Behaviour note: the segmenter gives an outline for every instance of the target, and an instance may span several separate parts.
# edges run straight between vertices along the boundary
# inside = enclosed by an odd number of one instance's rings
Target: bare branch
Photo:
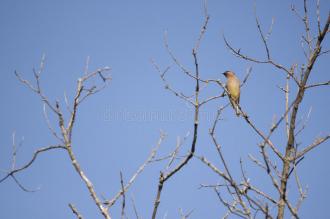
[[[12,145],[13,149],[12,154],[12,163],[11,168],[12,170],[15,169],[16,165],[16,161],[17,149],[15,140],[16,134],[15,130],[12,135]]]
[[[318,34],[319,36],[321,33],[321,29],[320,14],[320,0],[317,0],[317,8],[316,12],[317,16],[317,20]]]
[[[301,159],[296,163],[294,163],[293,168],[294,173],[296,182],[300,196],[296,205],[296,206],[295,210],[296,214],[299,209],[303,201],[307,196],[307,189],[305,192],[303,191],[301,183],[299,177],[297,173],[297,170],[296,165],[299,164],[297,163],[303,159]]]
[[[21,189],[25,192],[35,192],[41,189],[39,188],[33,190],[29,189],[22,185],[24,184],[20,183],[18,179],[13,175],[11,175],[11,177],[20,188]]]
[[[1,183],[7,179],[8,177],[13,176],[17,173],[28,168],[28,167],[32,165],[38,156],[40,154],[44,152],[49,151],[55,149],[65,149],[66,151],[66,147],[61,145],[56,145],[52,146],[49,146],[41,148],[35,151],[30,161],[26,163],[26,164],[19,168],[14,169],[8,172],[4,177],[0,179],[0,183]]]
[[[263,192],[257,188],[251,185],[249,185],[249,189],[253,191],[262,196],[270,201],[275,204],[277,204],[277,201],[273,198],[267,194]]]
[[[179,210],[181,219],[188,219],[193,212],[193,210],[190,210],[188,213],[184,214],[182,209],[180,208]]]
[[[283,155],[281,153],[277,148],[269,139],[269,138],[264,135],[252,122],[247,114],[241,110],[241,107],[239,106],[240,109],[243,114],[243,117],[245,120],[259,136],[266,142],[277,156],[281,159],[283,159]]]
[[[286,87],[284,93],[285,91],[285,111],[287,112],[285,116],[285,123],[287,139],[289,138],[289,116],[288,112],[290,111],[289,104],[289,97],[290,89],[289,84],[290,76],[291,75],[287,74],[286,81]]]
[[[120,179],[121,187],[123,192],[122,193],[123,200],[122,201],[121,216],[122,219],[126,218],[125,217],[125,198],[126,200],[125,196],[125,192],[123,178],[122,172],[120,172]]]
[[[306,116],[306,117],[303,122],[300,129],[295,133],[295,136],[297,136],[306,128],[307,124],[308,120],[309,121],[312,110],[312,107],[310,107],[310,108]],[[302,119],[303,121],[303,118]]]
[[[318,83],[305,86],[306,90],[307,89],[320,86],[329,85],[330,85],[330,80],[326,82],[324,82]]]
[[[102,77],[100,75],[100,73],[105,73],[111,71],[111,68],[107,66],[106,67],[100,68],[92,72],[88,73],[84,75],[80,78],[82,82],[84,82],[93,77],[98,76],[102,78],[102,80],[105,79],[105,81],[103,82],[111,80],[111,77],[110,76],[104,77],[106,76],[102,76]]]
[[[99,209],[102,215],[107,219],[112,219],[107,211],[107,208],[103,206],[101,201],[97,195],[92,183],[91,182],[81,168],[72,150],[71,143],[72,142],[66,142],[66,148],[68,152],[70,159],[75,170],[79,175],[82,180],[85,184],[92,198],[96,205]],[[67,136],[64,138],[68,138]]]
[[[243,168],[243,163],[241,158],[240,160],[240,165],[241,171],[244,181],[245,191],[244,193],[246,194],[248,190],[251,190],[262,196],[267,199],[273,203],[277,203],[274,198],[273,198],[264,192],[260,190],[256,187],[252,185],[251,185],[250,181],[246,176],[245,172]]]
[[[83,216],[79,213],[77,209],[73,204],[69,203],[68,205],[72,211],[76,216],[78,219],[83,219]]]
[[[195,66],[195,71],[193,77],[195,81],[195,96],[194,94],[195,99],[193,103],[195,109],[194,116],[194,120],[193,137],[190,150],[186,157],[175,167],[169,172],[165,174],[162,172],[160,172],[157,194],[154,202],[154,206],[152,215],[152,219],[156,219],[157,210],[160,202],[161,194],[163,187],[165,182],[184,167],[190,160],[193,157],[195,150],[198,135],[199,115],[199,109],[200,105],[199,104],[200,82],[199,65],[197,55],[200,42],[206,30],[207,24],[210,17],[206,16],[204,22],[204,24],[201,29],[200,36],[197,41],[195,47],[192,51],[193,58]],[[168,50],[171,57],[182,70],[190,77],[192,74],[183,67],[177,60],[173,55],[168,48],[167,42],[165,39],[165,46]],[[165,74],[160,74],[163,75]]]
[[[299,152],[298,153],[294,158],[294,160],[296,160],[304,156],[306,153],[315,148],[326,141],[330,138],[330,135],[328,135],[322,138],[318,138],[310,145],[306,147],[306,148]]]
[[[172,153],[170,157],[170,159],[165,169],[168,170],[172,164],[175,159],[176,159],[179,152],[179,150],[184,143],[188,136],[189,136],[189,131],[188,133],[184,138],[182,142],[178,136],[177,140],[177,144],[175,149]]]
[[[59,136],[50,123],[49,116],[48,118],[48,113],[46,111],[46,105],[44,102],[43,107],[43,112],[44,118],[47,124],[49,130],[55,138],[56,138],[61,142],[64,144],[64,139]]]
[[[216,173],[221,177],[225,179],[227,181],[231,181],[229,177],[226,173],[221,171],[209,161],[204,157],[202,157],[195,155],[196,159],[197,158],[203,163],[209,167]]]
[[[173,53],[169,47],[167,36],[167,32],[165,32],[164,37],[164,44],[166,49],[170,56],[172,60],[181,70],[183,72],[187,75],[192,78],[194,78],[194,77],[190,70],[189,70],[184,66],[181,63],[176,57]]]
[[[68,99],[68,98],[65,91],[64,92],[64,99],[67,111],[71,114],[72,114],[72,110],[70,109],[70,105]]]
[[[155,68],[159,73],[161,78],[165,85],[165,89],[169,90],[171,92],[176,96],[186,101],[192,105],[194,105],[193,101],[187,96],[182,93],[177,91],[170,86],[165,77],[165,75],[170,68],[168,66],[163,72],[154,60],[151,60],[152,63]]]
[[[265,170],[267,170],[267,167],[260,161],[252,155],[250,154],[248,154],[249,159],[258,166]]]
[[[284,216],[284,211],[287,200],[286,196],[287,184],[289,176],[291,162],[302,156],[310,150],[314,148],[328,138],[326,137],[322,140],[316,141],[316,143],[309,146],[295,156],[292,156],[294,149],[295,142],[295,138],[296,120],[299,108],[304,96],[305,91],[305,87],[309,78],[311,72],[319,54],[320,54],[321,50],[321,45],[323,40],[328,32],[329,27],[330,23],[330,15],[329,13],[326,24],[321,32],[318,36],[317,40],[308,60],[306,67],[302,70],[301,81],[299,85],[299,89],[295,99],[293,108],[290,119],[289,136],[286,147],[285,156],[284,155],[282,175],[281,179],[280,198],[278,206],[278,219],[282,219]],[[306,5],[306,0],[304,0],[305,16],[304,22],[306,29],[306,33],[308,36],[309,32],[308,19]]]
[[[240,86],[241,87],[243,87],[247,81],[252,71],[252,67],[249,67],[247,70],[247,72]]]
[[[199,70],[198,66],[197,57],[195,52],[193,49],[193,55],[195,62],[195,72],[196,76],[195,97],[195,101],[194,105],[195,107],[194,124],[193,139],[191,144],[191,148],[188,154],[181,163],[180,163],[168,173],[164,175],[161,171],[159,179],[158,188],[158,189],[155,201],[154,202],[154,206],[152,215],[152,219],[156,219],[157,210],[160,202],[160,198],[163,186],[165,182],[182,168],[186,165],[193,156],[195,149],[198,134],[197,133],[199,121],[199,79],[198,81],[199,75]]]
[[[87,56],[84,70],[84,75],[87,75],[89,70],[90,56]]]
[[[43,56],[40,64],[40,68],[38,72],[34,71],[35,80],[36,80],[37,87],[34,87],[29,81],[22,78],[20,74],[16,71],[14,73],[17,78],[20,82],[24,84],[34,92],[39,95],[42,101],[56,114],[58,114],[58,112],[56,110],[55,106],[52,105],[48,99],[43,93],[41,89],[40,82],[40,76],[42,71],[44,67],[45,57]]]
[[[222,94],[210,97],[205,100],[202,101],[198,104],[201,106],[211,101],[225,96],[225,95],[224,91]]]
[[[134,198],[132,197],[131,199],[134,211],[136,218],[136,219],[140,219],[136,206]]]
[[[204,23],[200,31],[200,33],[195,45],[194,50],[196,52],[198,52],[200,45],[202,39],[205,34],[209,20],[210,17],[209,17],[207,9],[207,0],[204,0]]]
[[[25,85],[33,91],[37,93],[39,92],[37,88],[36,88],[28,81],[22,78],[20,74],[15,70],[14,75],[15,73],[15,75],[21,83],[25,84]]]
[[[165,133],[161,132],[160,137],[156,146],[151,150],[150,154],[146,160],[138,169],[133,175],[129,181],[124,187],[124,191],[122,188],[110,201],[106,201],[104,204],[109,206],[110,207],[115,204],[115,203],[120,197],[123,193],[127,192],[130,187],[135,181],[138,176],[142,173],[145,168],[154,158],[161,144],[165,137]]]
[[[250,57],[241,53],[241,49],[237,49],[237,50],[232,47],[226,39],[224,35],[223,38],[227,48],[236,56],[238,57],[246,60],[252,62],[259,64],[269,64],[279,69],[284,71],[287,74],[291,74],[289,75],[293,78],[297,85],[299,85],[299,81],[298,80],[293,73],[291,73],[289,69],[288,69],[282,65],[277,63],[274,61],[270,59],[266,60],[259,60],[255,58]]]
[[[256,13],[256,5],[254,8],[255,18],[258,30],[264,45],[266,52],[267,58],[268,60],[272,59],[270,57],[270,53],[267,42],[267,38],[264,35],[262,31],[260,23]],[[271,31],[273,23],[273,21],[270,29]]]
[[[312,45],[313,47],[312,43],[312,39],[310,31],[309,18],[307,8],[307,0],[304,0],[304,16],[303,21],[305,25],[306,38],[305,36],[305,38],[309,48],[309,53],[312,53]]]
[[[227,208],[230,213],[235,215],[241,218],[250,218],[245,215],[243,214],[245,213],[240,210],[241,209],[236,208],[237,203],[238,205],[237,201],[235,201],[231,204],[224,200],[221,195],[219,191],[215,188],[214,190],[216,193],[218,198],[223,205]]]

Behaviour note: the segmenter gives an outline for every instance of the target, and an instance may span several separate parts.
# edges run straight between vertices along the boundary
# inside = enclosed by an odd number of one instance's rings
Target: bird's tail
[[[231,99],[230,98],[230,102],[232,106],[235,111],[237,117],[239,117],[241,114],[239,107],[236,102]]]
[[[238,118],[241,114],[241,113],[237,104],[235,104],[236,117],[237,116]]]

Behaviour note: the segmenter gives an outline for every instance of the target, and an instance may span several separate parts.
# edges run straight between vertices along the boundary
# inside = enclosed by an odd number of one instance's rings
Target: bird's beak
[[[227,72],[225,72],[221,74],[225,75],[223,76],[227,76]]]

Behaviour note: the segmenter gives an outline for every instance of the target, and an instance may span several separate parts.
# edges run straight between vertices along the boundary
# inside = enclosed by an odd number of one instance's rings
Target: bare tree
[[[112,79],[109,75],[110,67],[105,67],[89,72],[87,60],[85,73],[78,79],[74,97],[71,103],[65,95],[64,102],[65,108],[61,101],[52,102],[44,93],[40,81],[45,63],[45,56],[43,56],[38,70],[34,70],[34,83],[23,78],[19,73],[15,72],[16,78],[37,95],[43,104],[44,116],[50,132],[59,144],[41,147],[34,152],[30,160],[20,168],[16,166],[17,145],[13,133],[13,148],[11,168],[0,180],[0,184],[11,177],[23,191],[30,192],[15,176],[30,167],[40,154],[59,149],[64,150],[69,156],[72,166],[87,189],[93,201],[104,218],[111,218],[109,209],[122,197],[120,218],[127,218],[125,210],[128,203],[126,193],[147,165],[154,162],[164,161],[168,162],[161,171],[158,177],[158,185],[154,187],[156,191],[151,218],[155,219],[161,202],[163,189],[169,179],[174,178],[177,173],[184,170],[192,159],[196,159],[209,168],[212,172],[216,173],[223,182],[209,185],[201,184],[201,188],[209,188],[213,189],[220,202],[228,211],[222,218],[228,218],[231,214],[244,218],[254,218],[261,214],[266,218],[276,218],[281,219],[288,215],[299,219],[299,209],[306,196],[307,192],[303,187],[296,170],[306,154],[328,140],[330,138],[330,134],[317,138],[311,143],[299,149],[296,136],[304,130],[305,124],[299,127],[297,117],[307,90],[330,85],[330,81],[309,84],[309,79],[318,58],[330,51],[323,48],[323,41],[329,32],[330,18],[330,12],[322,25],[320,14],[320,4],[317,0],[317,19],[315,28],[311,24],[307,0],[303,0],[303,11],[302,15],[293,5],[292,10],[302,23],[306,32],[302,35],[303,49],[306,59],[304,64],[293,63],[288,67],[274,60],[268,42],[274,22],[267,33],[264,32],[256,12],[255,20],[266,55],[264,59],[255,58],[236,49],[224,35],[223,37],[225,44],[229,51],[239,58],[257,64],[265,64],[280,70],[286,77],[285,86],[279,88],[284,94],[285,109],[279,119],[275,120],[269,130],[261,130],[253,121],[243,106],[237,105],[242,115],[240,119],[258,135],[263,142],[256,146],[260,152],[259,157],[249,153],[248,157],[254,165],[260,168],[260,172],[266,175],[270,179],[271,185],[276,192],[276,196],[252,183],[245,169],[245,164],[241,158],[240,163],[241,173],[239,179],[235,178],[230,164],[224,155],[217,130],[223,111],[227,109],[228,103],[216,110],[216,115],[209,130],[209,135],[214,145],[222,167],[217,166],[204,156],[197,155],[195,151],[200,133],[199,127],[200,119],[200,112],[203,107],[214,100],[230,96],[224,83],[218,79],[204,79],[200,72],[199,57],[199,50],[210,19],[207,9],[206,0],[204,6],[204,20],[192,51],[193,71],[186,67],[175,55],[170,48],[166,34],[164,38],[164,44],[171,59],[177,68],[190,80],[194,83],[193,95],[187,95],[172,86],[166,77],[171,67],[163,69],[152,59],[152,63],[164,83],[167,90],[193,107],[194,111],[192,122],[192,137],[187,154],[181,155],[182,147],[189,137],[179,140],[171,153],[163,157],[156,157],[159,148],[166,135],[162,132],[156,145],[148,157],[127,182],[122,172],[120,172],[120,186],[116,195],[111,198],[101,198],[90,180],[79,164],[74,152],[76,145],[72,145],[72,136],[79,108],[84,100],[105,88]],[[275,144],[273,140],[273,133],[281,131],[279,127],[285,122],[285,129],[282,136],[287,141],[284,146]],[[290,180],[295,180],[299,197],[297,201],[288,196],[288,184]],[[202,88],[209,86],[211,84],[217,85],[217,95],[201,98]],[[77,218],[81,219],[83,216],[73,204],[69,202],[69,207]],[[248,79],[253,69],[249,68],[240,86],[248,86]],[[57,124],[56,129],[49,119],[47,110],[56,116]],[[180,208],[180,218],[188,218],[193,212],[184,213]],[[136,218],[140,218],[133,198],[132,202]],[[91,78],[99,80],[98,84],[90,85]],[[293,100],[289,100],[290,94],[294,96]],[[295,88],[291,88],[289,84],[294,84]]]
[[[217,114],[209,133],[216,148],[224,169],[222,170],[203,156],[195,155],[194,151],[195,145],[194,140],[190,153],[184,158],[179,168],[186,164],[192,154],[223,179],[224,184],[206,185],[201,185],[201,187],[213,188],[221,203],[228,209],[228,213],[223,217],[226,218],[231,214],[244,218],[254,218],[259,213],[263,214],[265,218],[276,218],[281,219],[285,217],[286,208],[294,218],[300,218],[298,213],[302,202],[306,197],[307,192],[303,188],[296,170],[298,165],[307,153],[329,139],[330,135],[318,138],[312,143],[299,150],[296,136],[305,128],[305,124],[299,129],[297,115],[304,97],[305,91],[312,88],[329,85],[329,81],[309,85],[308,81],[316,61],[322,55],[326,54],[329,50],[323,49],[322,44],[329,30],[330,18],[330,13],[322,27],[319,9],[321,4],[317,0],[317,27],[317,33],[314,37],[309,17],[307,1],[303,0],[304,11],[302,16],[293,5],[292,10],[301,20],[305,28],[305,33],[302,37],[303,41],[303,50],[307,61],[300,66],[295,63],[287,67],[275,61],[268,45],[268,40],[272,32],[273,20],[269,31],[265,34],[262,29],[259,19],[255,12],[255,20],[266,54],[266,59],[258,59],[242,53],[240,49],[235,49],[224,36],[224,42],[229,51],[239,58],[257,64],[267,64],[282,71],[286,76],[286,87],[280,88],[285,94],[285,110],[278,120],[273,123],[267,134],[257,127],[243,107],[238,106],[242,114],[242,118],[246,123],[264,142],[258,145],[261,156],[261,161],[250,154],[249,159],[268,175],[279,197],[272,197],[269,193],[252,184],[244,168],[243,161],[240,162],[241,170],[241,179],[236,180],[230,170],[230,165],[226,160],[222,150],[222,146],[217,139],[216,130],[223,111],[229,104],[217,110]],[[229,95],[224,83],[217,79],[204,79],[200,76],[198,67],[198,50],[202,37],[206,30],[209,17],[205,8],[204,24],[201,29],[201,33],[192,52],[195,67],[195,71],[191,71],[182,64],[170,49],[166,39],[165,44],[169,55],[178,68],[186,75],[196,81],[196,93],[190,96],[176,90],[166,81],[165,76],[170,67],[162,71],[154,64],[166,86],[165,87],[176,96],[191,104],[195,107],[195,124],[198,124],[198,111],[205,103]],[[211,83],[216,83],[223,89],[223,93],[219,95],[210,97],[205,100],[199,100],[199,90],[200,82],[206,86]],[[281,146],[272,142],[272,135],[284,121],[285,123],[284,137],[287,136],[285,151],[280,150]],[[292,173],[296,182],[299,198],[296,203],[287,196],[287,186]],[[160,199],[160,192],[165,181],[175,173],[175,170],[165,175],[161,172],[153,217],[154,219]],[[241,86],[245,84],[251,72],[250,68]],[[294,82],[296,89],[289,89],[290,80]],[[289,92],[296,97],[290,103]],[[271,213],[270,209],[277,208],[276,214]],[[224,194],[230,195],[231,200],[226,200]],[[292,90],[297,90],[294,95]]]
[[[147,159],[138,169],[133,175],[126,185],[124,185],[122,173],[120,175],[121,183],[121,187],[116,195],[112,199],[106,200],[102,200],[96,191],[92,183],[79,164],[73,150],[74,146],[72,144],[72,135],[78,111],[79,108],[84,100],[105,88],[111,80],[109,73],[111,69],[108,67],[104,67],[91,72],[88,71],[89,59],[87,59],[85,71],[82,77],[77,80],[76,92],[71,105],[65,94],[64,97],[65,109],[70,116],[66,119],[65,117],[65,113],[63,113],[63,108],[57,99],[54,104],[50,100],[44,93],[40,81],[41,75],[44,69],[45,61],[45,57],[44,54],[41,60],[39,69],[33,71],[35,82],[34,86],[30,81],[26,80],[16,71],[15,72],[17,79],[38,95],[43,103],[44,118],[48,126],[49,131],[58,142],[58,145],[51,145],[37,149],[33,154],[31,159],[25,164],[20,167],[16,167],[16,161],[17,147],[15,141],[15,134],[13,134],[13,148],[11,169],[7,171],[6,175],[0,179],[0,183],[10,178],[12,178],[19,187],[24,191],[29,192],[34,192],[26,188],[16,177],[17,174],[30,167],[35,162],[37,157],[45,152],[61,149],[65,150],[69,156],[72,165],[85,185],[88,190],[91,197],[97,207],[104,218],[111,219],[109,208],[114,205],[117,200],[122,196],[123,197],[122,210],[122,214],[124,217],[125,201],[125,193],[135,181],[138,176],[154,158],[161,143],[165,135],[162,133],[156,146],[151,152]],[[58,133],[49,120],[47,109],[57,117],[57,122],[60,133]],[[69,207],[72,211],[79,219],[84,218],[73,204],[69,203]],[[91,79],[99,77],[100,84],[90,84]]]

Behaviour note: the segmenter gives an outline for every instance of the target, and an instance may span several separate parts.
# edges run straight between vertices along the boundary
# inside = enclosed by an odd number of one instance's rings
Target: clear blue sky
[[[40,147],[57,143],[48,130],[42,114],[42,105],[38,97],[17,81],[14,75],[15,69],[28,79],[33,79],[32,68],[38,66],[42,54],[46,53],[46,65],[41,82],[45,92],[50,99],[63,101],[64,90],[71,99],[75,90],[76,80],[83,72],[86,59],[90,55],[90,70],[109,65],[112,69],[112,80],[108,88],[86,101],[79,110],[73,138],[73,149],[82,167],[93,182],[98,193],[110,198],[120,189],[119,172],[122,171],[126,182],[146,158],[158,139],[160,129],[168,134],[160,149],[159,155],[167,155],[175,146],[177,136],[184,136],[193,129],[193,111],[183,102],[165,90],[161,80],[150,62],[151,57],[163,68],[172,64],[163,44],[163,33],[167,29],[170,46],[182,62],[191,69],[193,65],[191,50],[198,35],[203,19],[202,1],[176,0],[163,1],[155,0],[126,1],[101,0],[95,1],[43,1],[1,0],[0,5],[0,75],[1,108],[0,113],[0,170],[10,169],[11,137],[14,130],[18,140],[25,137],[17,158],[18,167],[29,160],[34,150]],[[276,86],[284,86],[285,75],[270,66],[252,64],[238,59],[226,49],[221,36],[225,34],[232,44],[253,56],[261,58],[266,56],[255,23],[253,12],[254,1],[234,0],[219,1],[209,0],[208,6],[211,19],[199,53],[202,78],[223,78],[220,73],[229,69],[234,70],[241,79],[249,66],[254,68],[250,79],[242,91],[241,104],[259,128],[266,131],[270,126],[274,115],[279,115],[284,109],[284,95]],[[41,188],[37,193],[24,193],[11,179],[0,184],[0,218],[12,219],[23,218],[75,218],[67,205],[72,202],[86,218],[101,218],[85,187],[71,165],[67,155],[62,150],[40,155],[32,167],[16,176],[29,189]],[[185,212],[193,210],[191,218],[219,218],[225,211],[212,190],[198,189],[199,185],[222,182],[217,176],[197,160],[193,160],[165,185],[158,214],[160,219],[165,214],[170,218],[179,218],[179,207]],[[299,39],[304,30],[302,24],[289,8],[292,2],[301,10],[302,1],[256,1],[257,13],[265,30],[269,27],[272,17],[276,19],[269,43],[275,60],[287,66],[293,63],[301,64],[304,58]],[[228,107],[220,124],[217,135],[224,148],[224,152],[235,176],[239,176],[239,158],[244,159],[252,182],[263,186],[266,190],[271,188],[271,182],[246,158],[249,153],[259,156],[257,144],[262,141],[242,119],[237,119]],[[326,143],[305,157],[298,170],[303,184],[309,187],[308,197],[301,208],[302,218],[325,218],[328,214],[330,172],[328,163],[330,151],[330,143]],[[302,147],[311,143],[315,138],[330,133],[330,117],[329,87],[322,87],[307,92],[298,118],[304,117],[312,106],[311,116],[307,129],[298,137]],[[146,219],[151,216],[159,173],[166,163],[158,163],[147,167],[127,194],[127,214],[129,218],[135,218],[130,198],[134,196],[139,215]],[[200,125],[200,135],[197,145],[197,154],[204,155],[222,168],[208,134],[211,120],[203,118]],[[193,81],[186,77],[175,67],[167,75],[173,86],[188,94],[193,92]],[[323,56],[318,61],[310,80],[316,82],[329,80],[329,56]],[[144,114],[173,115],[173,119],[160,119],[147,120],[122,117],[109,117],[115,114],[139,115]],[[213,115],[218,107],[227,103],[227,99],[219,99],[202,110],[207,115]],[[285,133],[282,127],[273,140],[284,150]],[[321,18],[325,19],[329,10],[329,1],[321,0]],[[205,90],[203,97],[215,95],[220,92],[220,88],[214,86]],[[110,211],[114,218],[119,218],[120,204]],[[289,194],[296,194],[295,183],[289,185]],[[187,152],[191,139],[190,134],[183,151]],[[315,28],[315,10],[312,10],[311,19]],[[330,48],[329,38],[324,41],[325,47]]]

